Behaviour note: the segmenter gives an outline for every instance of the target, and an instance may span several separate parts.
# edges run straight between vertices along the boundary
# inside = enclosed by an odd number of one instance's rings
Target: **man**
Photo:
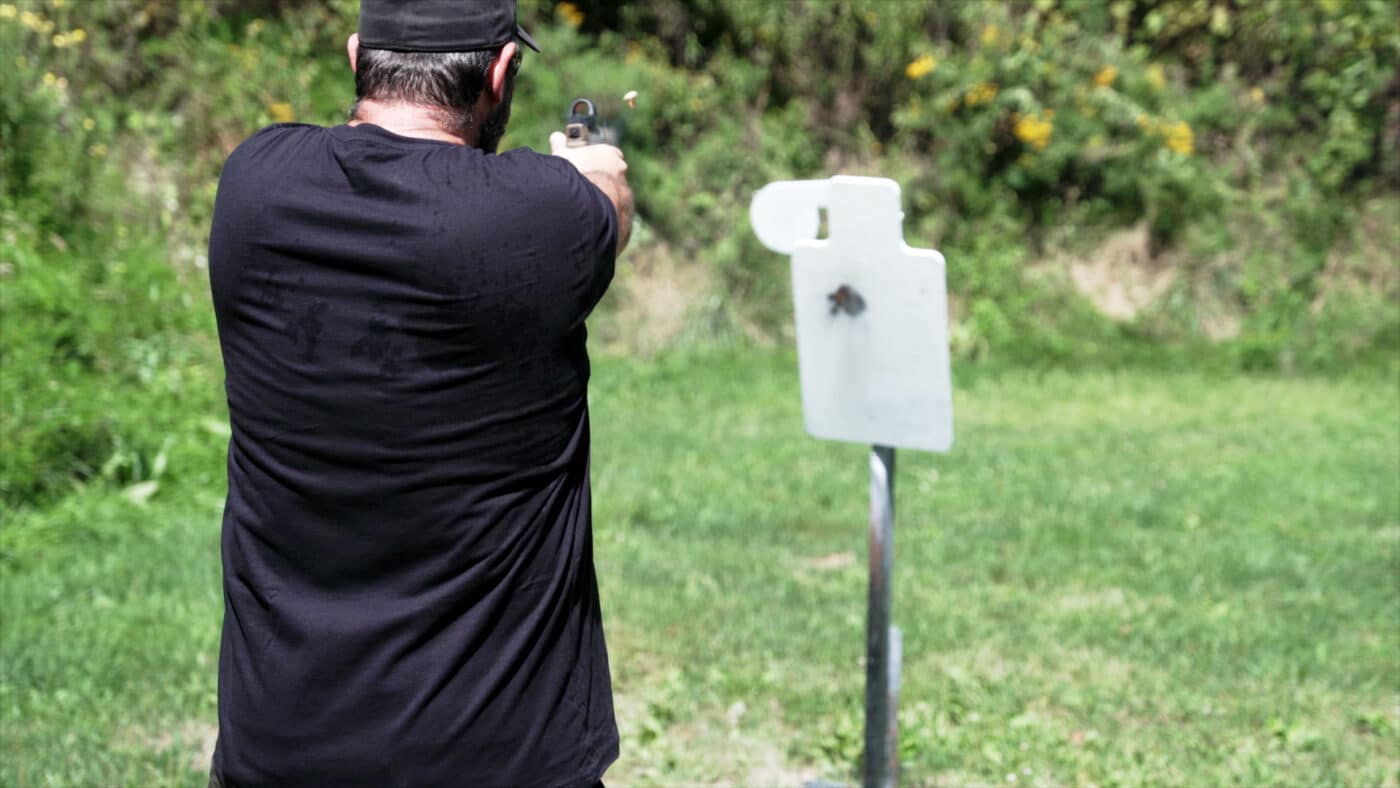
[[[562,133],[551,137],[552,157],[523,149],[494,155],[508,117],[520,42],[535,44],[516,24],[514,0],[363,0],[358,33],[346,43],[358,97],[349,124],[331,128],[283,123],[259,131],[229,157],[221,178],[210,240],[210,273],[232,426],[222,544],[226,608],[219,666],[219,736],[210,783],[233,786],[593,786],[617,755],[617,735],[592,556],[585,318],[604,293],[629,232],[631,203],[621,151],[605,145],[566,149]]]

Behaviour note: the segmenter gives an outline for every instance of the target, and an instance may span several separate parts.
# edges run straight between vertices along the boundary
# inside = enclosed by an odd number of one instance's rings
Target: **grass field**
[[[904,785],[1400,785],[1400,389],[1393,380],[1214,377],[1146,372],[991,372],[975,368],[955,372],[958,441],[950,455],[899,454],[894,616],[904,632],[901,748]],[[723,350],[596,362],[593,388],[595,536],[623,741],[623,756],[607,778],[618,785],[796,785],[813,778],[853,781],[861,748],[867,466],[864,447],[815,441],[803,434],[791,353]],[[214,718],[215,659],[221,602],[216,541],[223,489],[185,483],[138,504],[108,487],[81,491],[50,507],[12,514],[0,535],[0,785],[199,785]],[[216,470],[223,450],[211,436],[208,467]]]

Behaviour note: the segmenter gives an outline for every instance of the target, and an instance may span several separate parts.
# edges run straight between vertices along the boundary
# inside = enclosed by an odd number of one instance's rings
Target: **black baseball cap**
[[[413,52],[477,51],[494,49],[516,38],[536,52],[540,49],[533,39],[516,23],[516,0],[361,0],[358,30],[361,45],[369,48]]]

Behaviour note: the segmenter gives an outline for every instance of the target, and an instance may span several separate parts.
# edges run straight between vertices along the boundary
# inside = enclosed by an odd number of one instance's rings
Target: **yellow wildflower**
[[[57,48],[64,48],[81,43],[85,40],[87,35],[85,31],[81,29],[77,29],[64,33],[59,33],[54,35],[51,40],[53,45]]]
[[[52,86],[56,84],[58,78],[51,72],[45,72],[42,78],[43,85]]]
[[[1263,90],[1259,87],[1255,87],[1250,90],[1250,96],[1253,101],[1258,104],[1263,104],[1265,101],[1265,95]]]
[[[971,87],[967,92],[964,99],[967,106],[972,107],[991,102],[996,96],[999,89],[996,83],[979,82]]]
[[[980,39],[983,46],[995,46],[1000,41],[1000,31],[998,25],[992,24],[984,27],[981,32]]]
[[[937,60],[932,53],[926,53],[908,64],[905,69],[905,73],[908,79],[913,80],[919,79],[934,71],[938,65]]]
[[[51,0],[51,5],[55,8],[62,8],[65,4],[65,0]]]
[[[556,8],[556,15],[566,24],[571,27],[577,28],[583,23],[585,16],[583,12],[572,2],[561,2]]]
[[[54,27],[53,22],[33,12],[27,10],[20,13],[19,18],[22,25],[31,31],[45,35],[51,33]]]
[[[863,16],[867,25],[873,26],[877,24],[879,17],[874,11],[866,11]]]
[[[1016,119],[1013,131],[1015,136],[1024,143],[1028,144],[1037,151],[1043,151],[1047,146],[1053,134],[1053,124],[1049,118],[1044,118],[1035,113],[1020,118]]]
[[[287,102],[274,102],[267,105],[267,110],[269,114],[276,123],[288,123],[295,120],[295,113],[291,104]]]
[[[104,157],[107,153],[108,149],[106,145],[98,142],[97,144],[91,145],[88,150],[89,154],[98,158]]]
[[[85,117],[81,123],[82,126],[85,130],[90,131],[94,129],[96,124],[93,118],[89,117]]]
[[[1232,23],[1229,12],[1226,8],[1220,5],[1217,5],[1212,8],[1208,28],[1214,35],[1225,37],[1229,36],[1232,31]]]
[[[1161,127],[1164,145],[1170,150],[1184,156],[1192,155],[1194,148],[1194,135],[1188,124],[1183,121]]]
[[[1136,125],[1142,130],[1151,132],[1157,125],[1155,120],[1150,116],[1143,114],[1136,115],[1135,121]]]
[[[1106,65],[1097,71],[1093,78],[1093,82],[1096,87],[1103,88],[1110,88],[1114,83],[1118,75],[1118,67],[1111,65]]]
[[[18,13],[16,6],[12,4],[0,4],[0,19],[15,19]]]
[[[1145,76],[1151,87],[1155,90],[1162,90],[1166,84],[1166,77],[1164,68],[1159,64],[1152,64],[1147,67]]]

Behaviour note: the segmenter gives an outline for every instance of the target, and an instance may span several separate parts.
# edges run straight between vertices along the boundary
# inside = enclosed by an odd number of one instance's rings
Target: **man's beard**
[[[488,114],[479,125],[479,133],[476,147],[488,153],[496,153],[509,121],[513,94],[513,80],[508,80],[501,100]],[[460,119],[458,136],[465,139],[468,131],[477,123],[469,110]]]
[[[509,121],[511,105],[511,91],[507,90],[503,99],[489,114],[481,126],[477,147],[488,153],[496,153]]]

